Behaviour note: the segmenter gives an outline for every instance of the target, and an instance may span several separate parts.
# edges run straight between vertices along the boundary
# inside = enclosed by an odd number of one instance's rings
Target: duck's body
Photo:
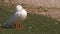
[[[16,8],[16,12],[9,18],[5,24],[2,24],[6,27],[7,26],[8,27],[15,22],[17,23],[15,24],[19,23],[15,21],[21,20],[21,21],[25,20],[25,19],[27,16],[27,11],[23,9],[21,5],[17,5]],[[20,24],[20,21],[19,22]]]
[[[23,9],[19,11],[18,10],[15,14],[21,19],[24,20],[27,16],[27,12]]]

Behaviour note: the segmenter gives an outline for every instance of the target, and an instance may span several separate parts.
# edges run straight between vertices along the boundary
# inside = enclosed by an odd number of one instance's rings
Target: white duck
[[[9,27],[13,25],[11,24],[16,24],[16,25],[17,30],[20,26],[20,29],[22,29],[22,25],[21,22],[24,21],[27,16],[27,11],[24,9],[23,8],[21,5],[17,5],[16,8],[16,12],[9,18],[5,24],[3,24],[3,27]]]

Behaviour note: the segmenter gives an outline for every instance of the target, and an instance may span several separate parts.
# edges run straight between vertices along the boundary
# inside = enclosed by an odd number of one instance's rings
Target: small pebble
[[[55,22],[55,24],[58,24],[58,22]]]
[[[29,27],[29,29],[32,29],[32,27]]]

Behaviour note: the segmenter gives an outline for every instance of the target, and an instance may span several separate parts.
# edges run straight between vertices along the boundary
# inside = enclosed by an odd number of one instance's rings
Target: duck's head
[[[16,10],[21,10],[22,8],[22,6],[21,5],[17,5],[16,8]]]

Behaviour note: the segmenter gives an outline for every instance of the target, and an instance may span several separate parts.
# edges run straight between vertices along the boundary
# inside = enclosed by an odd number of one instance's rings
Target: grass
[[[53,19],[46,17],[48,16],[44,16],[40,15],[41,16],[34,14],[28,14],[28,16],[24,22],[23,21],[24,30],[17,30],[14,28],[0,28],[0,34],[60,34],[60,23],[58,21],[52,20]],[[10,15],[14,13],[10,11],[12,10],[10,10],[4,7],[0,7],[0,23],[2,23],[6,22],[6,21],[10,16]],[[30,26],[31,28],[32,29],[29,28]],[[56,24],[57,23],[59,24]]]

